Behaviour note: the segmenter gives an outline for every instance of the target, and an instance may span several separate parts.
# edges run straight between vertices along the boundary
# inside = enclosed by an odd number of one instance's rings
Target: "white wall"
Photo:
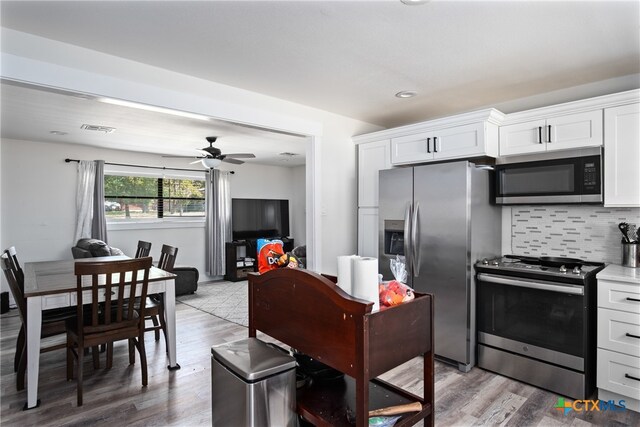
[[[289,184],[292,188],[293,192],[292,204],[290,207],[292,214],[290,219],[291,221],[291,233],[295,238],[295,246],[306,245],[305,214],[305,202],[306,198],[305,191],[305,166],[300,166],[292,169],[293,177]]]
[[[0,176],[2,199],[2,234],[0,240],[0,248],[16,246],[22,262],[58,259],[70,259],[75,225],[75,195],[77,172],[77,163],[64,163],[65,158],[88,160],[102,159],[111,162],[185,168],[185,163],[179,159],[168,159],[148,154],[96,148],[72,144],[61,144],[11,140],[3,140],[0,146]],[[108,230],[109,244],[119,248],[129,255],[134,254],[138,239],[152,242],[152,255],[157,256],[162,244],[169,244],[179,248],[177,264],[195,266],[200,270],[202,280],[206,280],[204,256],[204,224],[191,227],[144,229]],[[301,172],[296,168],[246,164],[240,165],[224,165],[224,169],[231,169],[236,172],[231,177],[231,197],[289,199],[291,216],[298,221],[305,216],[300,210],[299,196],[291,184]],[[296,234],[291,234],[297,242]]]
[[[381,129],[376,126],[331,113],[248,91],[176,73],[117,57],[3,28],[2,32],[3,76],[62,88],[152,104],[224,118],[243,116],[249,124],[281,123],[280,128],[287,129],[293,126],[309,129],[319,126],[321,137],[319,173],[319,182],[322,216],[320,242],[321,251],[318,269],[326,273],[336,274],[336,256],[356,251],[356,174],[355,148],[351,140],[351,136]],[[45,68],[56,71],[45,73]]]

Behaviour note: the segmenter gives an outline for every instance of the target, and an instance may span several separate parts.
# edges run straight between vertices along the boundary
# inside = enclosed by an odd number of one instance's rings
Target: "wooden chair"
[[[154,294],[147,297],[146,308],[146,314],[145,321],[150,319],[154,325],[144,329],[147,331],[154,331],[155,335],[155,341],[159,341],[160,337],[160,329],[163,333],[165,338],[165,343],[168,350],[168,345],[166,331],[166,324],[164,312],[164,294]],[[157,267],[170,273],[173,269],[178,252],[178,248],[167,245],[163,245],[160,258]]]
[[[152,263],[152,257],[118,261],[75,263],[75,272],[77,279],[77,299],[78,303],[77,318],[66,321],[67,340],[67,381],[73,378],[73,357],[77,359],[77,406],[83,405],[83,357],[85,348],[96,348],[102,344],[107,344],[107,369],[112,368],[113,356],[113,342],[125,339],[129,339],[129,364],[135,364],[135,345],[140,355],[142,374],[142,385],[146,386],[148,381],[146,355],[144,344],[144,320],[149,274]],[[91,294],[90,301],[83,301],[83,293],[87,285],[86,278],[90,278],[90,286]],[[141,296],[141,303],[136,310],[129,302],[135,300],[136,292]],[[91,308],[91,315],[84,315],[82,305],[86,302]],[[104,301],[100,300],[103,295]]]
[[[150,242],[140,241],[142,240],[138,241],[138,243],[135,258],[141,258],[149,256],[152,244]]]
[[[9,285],[11,292],[16,303],[21,321],[21,327],[16,345],[16,352],[14,362],[14,371],[18,372],[16,381],[17,391],[25,389],[25,377],[27,357],[25,334],[27,321],[26,301],[24,297],[24,282],[20,280],[20,273],[21,269],[15,267],[18,258],[12,259],[9,249],[0,255],[0,264]],[[41,332],[41,338],[45,338],[66,333],[65,320],[76,315],[75,310],[53,310],[43,313]],[[65,343],[54,345],[41,348],[41,352],[47,352],[65,348]],[[12,255],[15,256],[15,248]]]

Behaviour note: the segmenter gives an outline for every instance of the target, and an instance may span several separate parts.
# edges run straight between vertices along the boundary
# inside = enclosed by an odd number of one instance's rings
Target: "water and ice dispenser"
[[[398,255],[403,256],[405,255],[404,250],[404,230],[405,220],[384,220],[384,255]]]

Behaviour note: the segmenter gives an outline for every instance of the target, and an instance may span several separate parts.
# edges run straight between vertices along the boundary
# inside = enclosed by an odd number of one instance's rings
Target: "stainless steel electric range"
[[[594,263],[572,258],[506,256],[501,258],[480,261],[475,266],[476,270],[478,366],[575,399],[588,399],[595,391],[596,347],[596,273],[604,267],[604,263]]]

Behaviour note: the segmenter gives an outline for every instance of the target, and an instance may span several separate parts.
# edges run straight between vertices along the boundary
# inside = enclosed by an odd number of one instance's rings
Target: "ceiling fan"
[[[242,158],[255,158],[255,155],[250,153],[243,153],[223,154],[219,148],[213,147],[213,143],[215,143],[218,137],[210,136],[205,138],[209,143],[209,147],[205,147],[199,150],[201,152],[201,156],[162,156],[168,158],[193,158],[198,159],[190,164],[201,162],[205,168],[213,168],[217,166],[222,162],[225,162],[235,164],[242,164],[245,162],[237,159]]]

